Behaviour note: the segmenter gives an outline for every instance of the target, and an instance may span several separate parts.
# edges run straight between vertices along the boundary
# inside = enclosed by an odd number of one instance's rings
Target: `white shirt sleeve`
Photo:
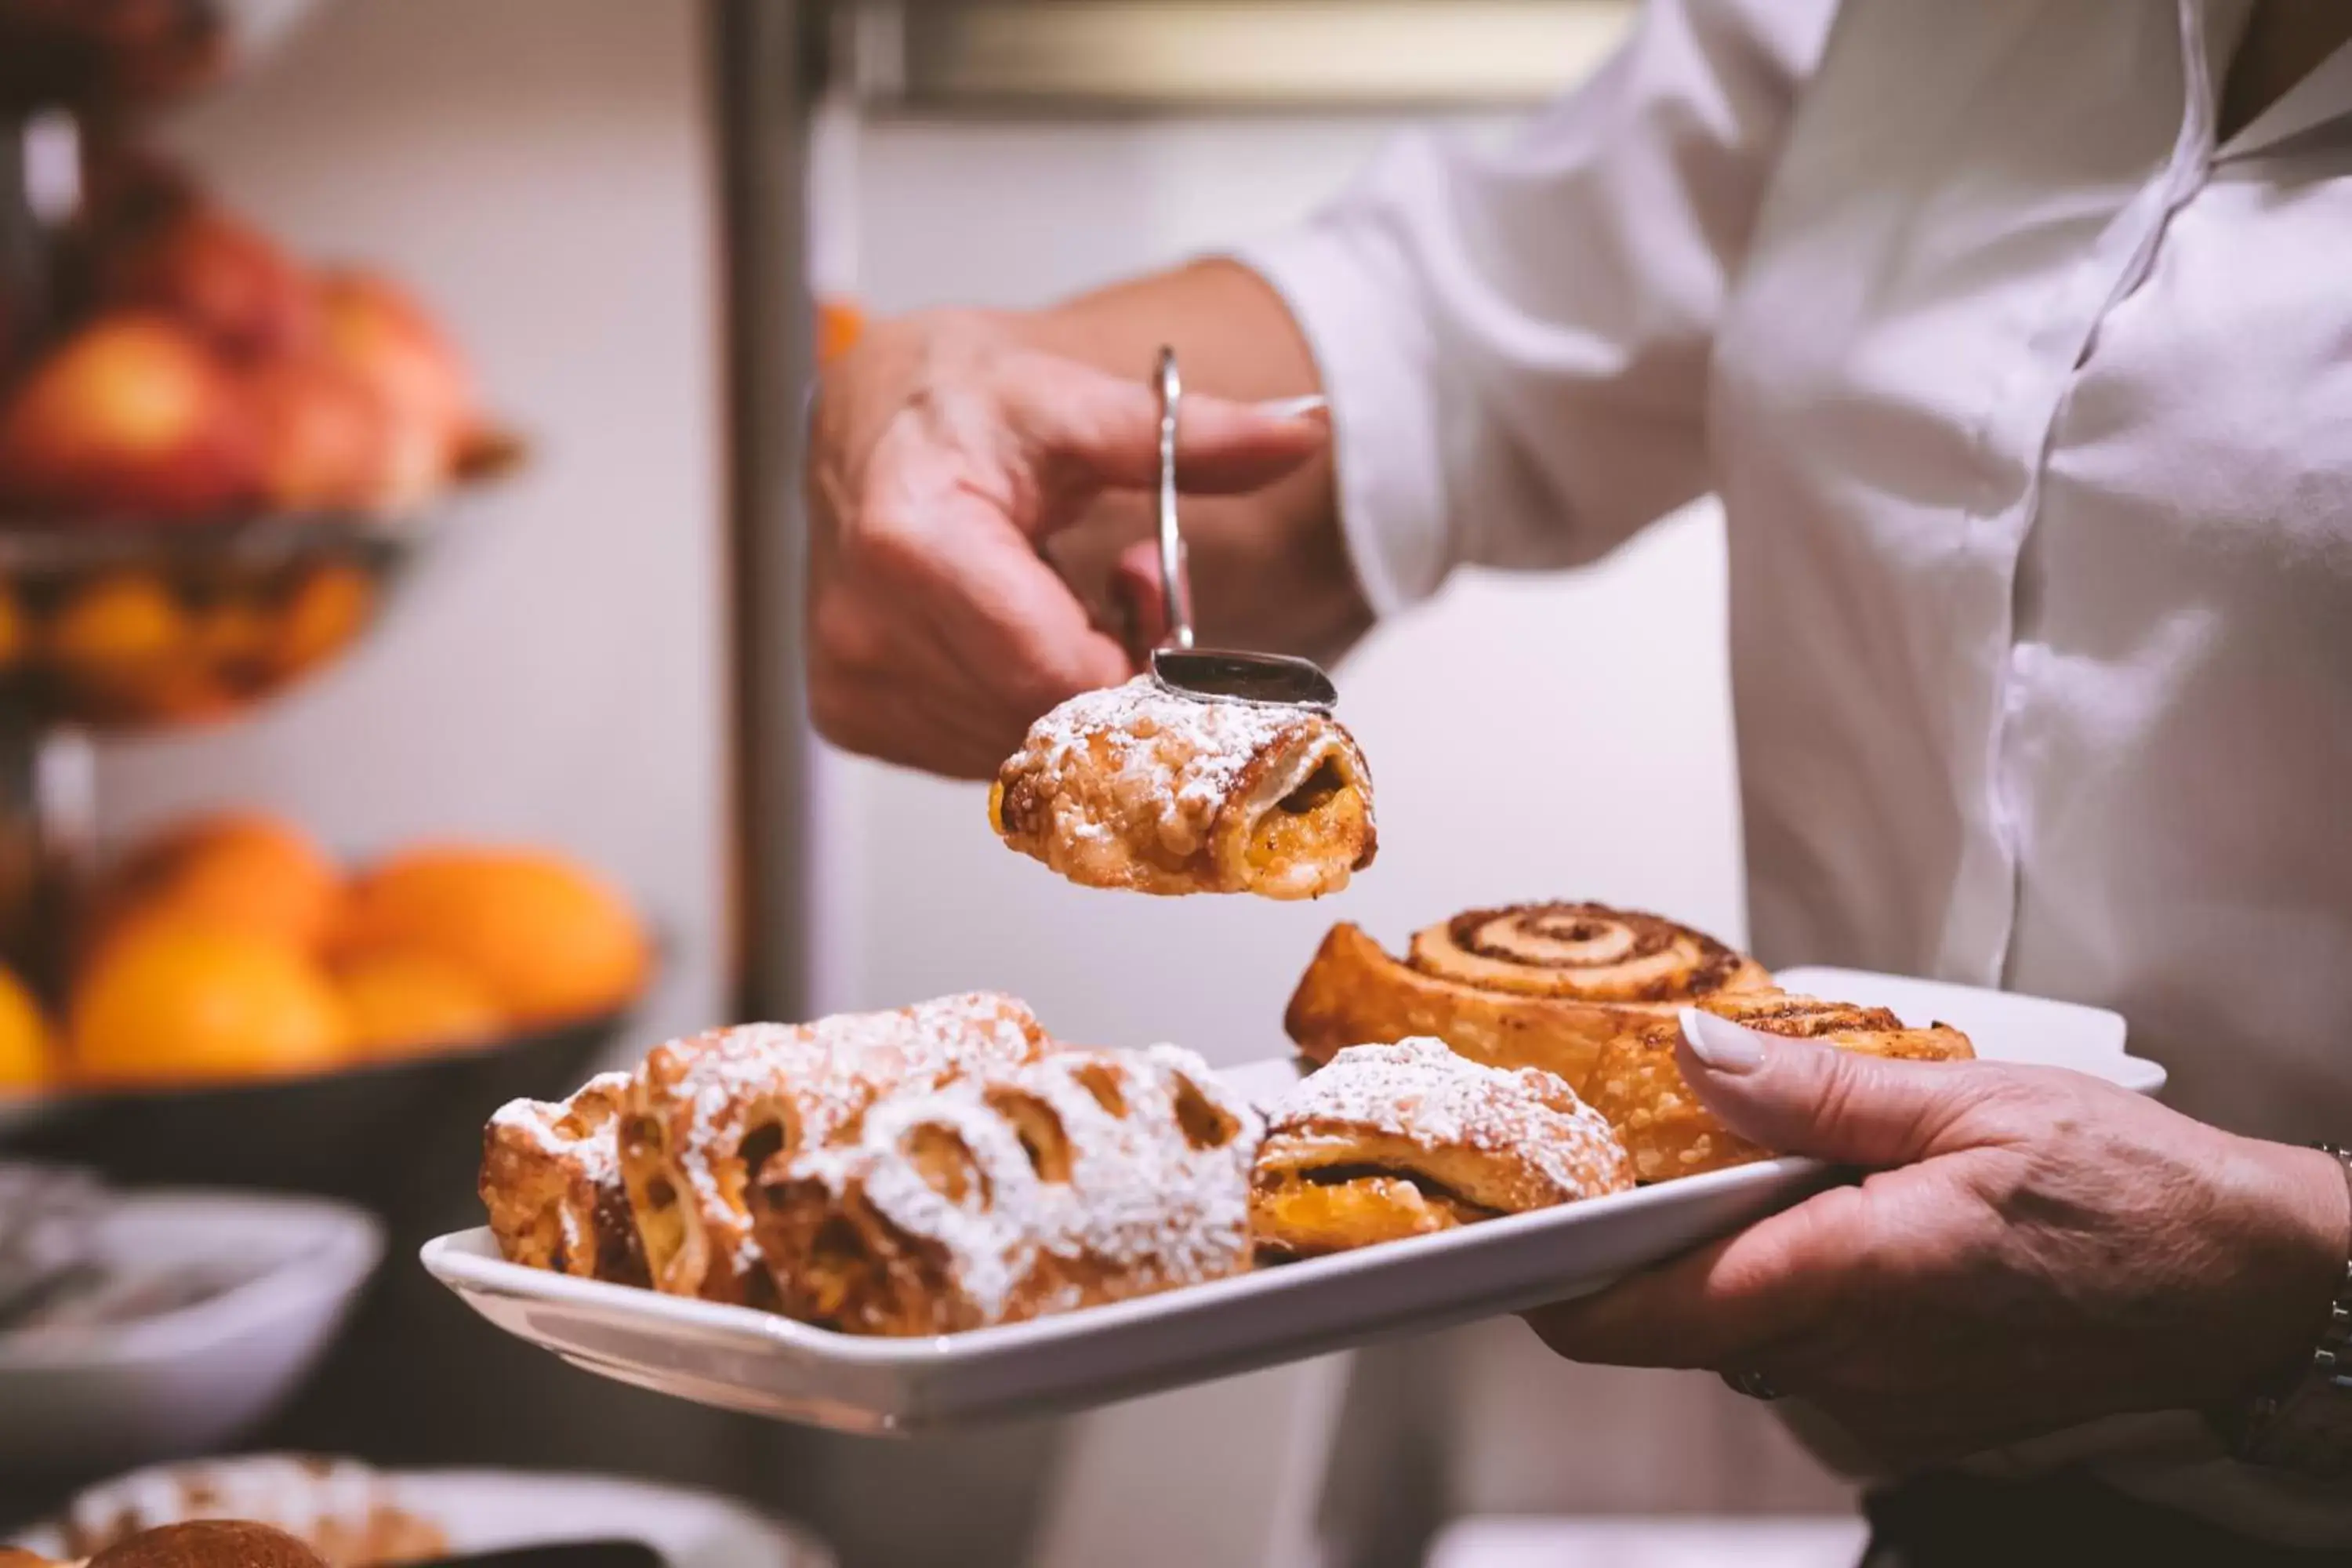
[[[1544,113],[1499,152],[1481,152],[1414,135],[1391,145],[1349,191],[1302,227],[1238,253],[1282,294],[1307,335],[1332,402],[1342,523],[1366,597],[1383,615],[1432,594],[1455,563],[1544,568],[1587,563],[1708,488],[1704,410],[1712,335],[1803,80],[1818,60],[1833,0],[1653,0],[1622,49],[1580,89]]]

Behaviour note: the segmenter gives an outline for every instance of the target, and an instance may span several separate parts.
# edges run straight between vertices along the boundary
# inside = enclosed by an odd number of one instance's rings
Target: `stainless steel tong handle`
[[[1195,642],[1186,554],[1177,516],[1176,447],[1181,384],[1174,349],[1165,346],[1160,352],[1156,381],[1160,404],[1158,529],[1164,618],[1162,647],[1191,649]]]

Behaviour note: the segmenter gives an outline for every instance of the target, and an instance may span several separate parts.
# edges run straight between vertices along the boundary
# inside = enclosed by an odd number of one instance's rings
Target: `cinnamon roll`
[[[1263,1129],[1255,1111],[1221,1087],[1196,1055],[1165,1045],[1142,1053],[1066,1048],[1023,1065],[978,1070],[932,1094],[900,1094],[873,1107],[854,1140],[772,1162],[753,1190],[756,1235],[783,1311],[798,1319],[853,1333],[910,1336],[955,1332],[1223,1278],[1249,1265],[1247,1173]]]
[[[1251,1219],[1259,1256],[1269,1262],[1344,1250],[1627,1189],[1633,1184],[1631,1166],[1610,1125],[1558,1077],[1533,1068],[1506,1071],[1470,1061],[1435,1039],[1349,1047],[1298,1084],[1273,1109],[1251,1180]]]
[[[747,1190],[767,1161],[851,1134],[874,1101],[895,1091],[929,1089],[970,1070],[1025,1061],[1045,1047],[1045,1033],[1026,1005],[1008,996],[983,993],[947,997],[889,1012],[839,1016],[800,1026],[757,1024],[711,1031],[655,1047],[632,1080],[618,1144],[622,1180],[652,1285],[666,1292],[735,1303],[770,1304],[769,1279],[752,1244]]]
[[[1081,885],[1165,895],[1248,892],[1280,900],[1306,899],[1339,890],[1373,860],[1377,840],[1369,771],[1353,738],[1332,717],[1314,710],[1182,697],[1142,677],[1125,685],[1081,695],[1045,716],[1000,771],[989,802],[992,825],[1006,843]]]
[[[494,1113],[486,1130],[478,1190],[501,1253],[508,1260],[583,1277],[641,1285],[647,1282],[646,1264],[622,1183],[615,1129],[632,1085],[628,1073],[597,1075],[560,1103],[517,1099]]]
[[[1768,1152],[1725,1130],[1691,1090],[1676,1061],[1679,1023],[1670,1018],[1627,1030],[1601,1047],[1587,1093],[1593,1106],[1616,1128],[1641,1182],[1651,1183],[1769,1158]],[[1946,1025],[1912,1030],[1888,1010],[1765,991],[1718,995],[1696,1004],[1703,1010],[1772,1034],[1816,1040],[1843,1050],[1903,1059],[1941,1061],[1970,1058],[1975,1054],[1966,1035]]]
[[[1474,1060],[1502,1068],[1536,1067],[1556,1074],[1581,1091],[1601,1045],[1631,1026],[1672,1018],[1675,1008],[1705,997],[1767,988],[1770,977],[1758,963],[1710,937],[1660,917],[1592,903],[1552,903],[1470,911],[1414,934],[1405,960],[1393,959],[1360,928],[1345,922],[1332,929],[1298,984],[1286,1013],[1286,1028],[1305,1055],[1322,1062],[1348,1046],[1432,1035]]]

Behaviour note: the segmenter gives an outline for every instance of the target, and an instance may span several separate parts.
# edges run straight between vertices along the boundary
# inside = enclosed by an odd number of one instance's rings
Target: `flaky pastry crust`
[[[1285,1027],[1305,1055],[1320,1062],[1354,1045],[1430,1036],[1472,1059],[1498,1068],[1533,1067],[1555,1074],[1581,1092],[1601,1045],[1632,1026],[1670,1019],[1678,1007],[1703,997],[1769,988],[1771,978],[1761,966],[1711,937],[1658,916],[1597,904],[1563,902],[1469,911],[1414,934],[1406,959],[1392,958],[1359,927],[1343,922],[1328,933],[1287,1005]]]
[[[1084,694],[1044,717],[1001,770],[990,798],[991,824],[1007,844],[1078,884],[1164,895],[1245,892],[1285,900],[1335,892],[1373,860],[1378,843],[1369,771],[1353,739],[1335,719],[1313,710],[1186,698],[1140,678],[1126,685]]]

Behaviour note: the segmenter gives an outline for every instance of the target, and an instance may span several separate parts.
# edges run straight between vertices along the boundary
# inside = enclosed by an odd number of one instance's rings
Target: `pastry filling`
[[[1412,1188],[1427,1206],[1451,1215],[1457,1223],[1467,1224],[1499,1216],[1504,1212],[1481,1205],[1448,1187],[1417,1173],[1369,1164],[1335,1164],[1296,1173],[1296,1178],[1305,1185],[1322,1187],[1346,1187],[1360,1183],[1381,1182],[1394,1184]]]
[[[1362,792],[1355,788],[1336,759],[1326,758],[1307,778],[1262,816],[1252,830],[1247,857],[1251,868],[1257,870],[1339,855],[1354,858],[1367,825]]]

